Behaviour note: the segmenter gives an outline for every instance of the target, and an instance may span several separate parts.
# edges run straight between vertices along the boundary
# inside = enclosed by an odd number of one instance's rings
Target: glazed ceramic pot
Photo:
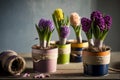
[[[83,49],[88,47],[88,42],[85,40],[82,41],[82,43],[77,43],[77,41],[75,40],[69,40],[69,41],[71,44],[71,51],[70,58],[70,62],[82,62],[82,51]]]
[[[83,61],[84,73],[85,75],[94,76],[101,76],[109,74],[108,73],[108,69],[110,61],[110,48],[108,48],[107,51],[101,52],[99,52],[95,53],[84,50],[83,51]]]
[[[49,49],[40,49],[39,46],[35,45],[33,46],[32,47],[32,51],[33,65],[33,70],[37,72],[45,73],[49,73],[56,72],[57,66],[58,51],[58,48],[57,47],[53,47]]]
[[[70,55],[71,49],[71,45],[72,44],[68,43],[64,45],[57,45],[58,47],[58,59],[57,63],[60,64],[66,64],[70,63]]]

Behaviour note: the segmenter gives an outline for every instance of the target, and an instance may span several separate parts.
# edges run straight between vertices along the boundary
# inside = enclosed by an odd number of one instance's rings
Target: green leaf
[[[57,20],[55,16],[54,15],[53,13],[52,16],[52,17],[56,28],[59,36],[60,36],[60,30],[59,26],[60,26],[59,22],[57,22]]]
[[[36,23],[35,26],[38,33],[39,39],[40,41],[41,39],[41,32]]]
[[[70,25],[70,21],[68,16],[67,15],[66,24],[68,27]]]
[[[104,40],[106,37],[108,33],[108,30],[104,30],[102,34],[101,35],[100,40]]]

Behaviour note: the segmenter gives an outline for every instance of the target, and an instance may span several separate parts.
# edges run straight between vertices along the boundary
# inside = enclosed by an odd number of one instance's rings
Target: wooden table
[[[57,71],[55,73],[51,73],[50,76],[51,77],[45,78],[43,79],[53,79],[51,80],[56,79],[120,79],[120,72],[116,72],[111,70],[109,70],[109,74],[105,76],[94,77],[90,76],[85,76],[83,73],[83,64],[81,63],[69,63],[71,64],[57,65]],[[25,79],[23,80],[28,79],[34,79],[33,76],[37,74],[38,74],[40,73],[35,73],[32,68],[32,61],[31,54],[25,54],[21,53],[23,54],[18,54],[20,55],[25,58],[25,59],[27,63],[25,71],[23,73],[22,72],[20,76],[0,76],[0,80],[3,79]],[[119,69],[120,71],[120,52],[112,52],[111,55],[111,60],[110,67],[117,69]],[[32,75],[29,77],[23,78],[22,75],[26,74],[24,73],[29,73]]]

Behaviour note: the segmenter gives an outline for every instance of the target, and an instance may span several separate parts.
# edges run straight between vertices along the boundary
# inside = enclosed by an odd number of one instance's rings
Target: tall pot
[[[40,46],[34,45],[32,47],[32,51],[33,65],[33,70],[39,72],[43,73],[47,73],[56,72],[57,66],[57,62],[58,52],[58,48],[57,47],[53,47],[49,49],[40,49]]]
[[[109,47],[106,51],[100,52],[95,53],[84,50],[83,51],[83,61],[84,73],[85,75],[96,76],[101,76],[109,74],[108,73],[108,69],[110,61],[110,51],[111,51]]]

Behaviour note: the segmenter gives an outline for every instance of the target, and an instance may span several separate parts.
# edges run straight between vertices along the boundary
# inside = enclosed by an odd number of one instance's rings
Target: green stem
[[[94,44],[95,47],[102,48],[103,44],[103,40],[95,39],[95,46]]]
[[[67,38],[60,38],[60,43],[61,45],[66,44]]]
[[[90,47],[94,46],[94,44],[93,39],[88,39],[89,48],[92,48]]]
[[[76,36],[77,42],[78,43],[82,43],[82,39],[81,34],[80,36]]]

